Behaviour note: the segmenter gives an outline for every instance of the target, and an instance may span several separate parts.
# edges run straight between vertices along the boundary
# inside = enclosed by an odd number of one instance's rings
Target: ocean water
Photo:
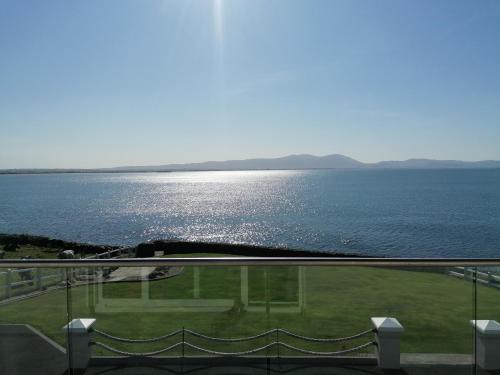
[[[80,174],[0,175],[0,232],[39,234],[67,240],[104,244],[130,245],[153,239],[174,239],[277,246],[310,250],[337,251],[368,255],[407,257],[500,257],[500,170],[486,170],[347,170],[196,172],[121,174]]]

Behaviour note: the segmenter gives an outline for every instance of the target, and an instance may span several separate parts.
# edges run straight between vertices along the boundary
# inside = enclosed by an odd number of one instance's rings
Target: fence
[[[489,270],[480,271],[473,267],[455,267],[449,271],[450,275],[467,280],[474,280],[479,283],[492,287],[499,288],[500,290],[500,275],[497,274],[499,268],[493,268]]]
[[[183,328],[157,337],[146,339],[133,339],[115,336],[92,327],[97,319],[74,319],[62,329],[67,330],[74,352],[78,354],[73,363],[73,368],[77,370],[85,370],[92,361],[92,345],[121,356],[118,360],[121,365],[129,366],[131,357],[133,363],[139,358],[154,359],[158,360],[162,359],[159,355],[168,353],[176,349],[182,349],[182,358],[185,358],[185,350],[190,349],[203,355],[218,357],[244,357],[256,355],[274,348],[276,349],[274,358],[280,358],[280,348],[296,354],[318,357],[337,358],[356,352],[361,352],[374,346],[378,366],[383,369],[398,369],[400,365],[400,337],[404,329],[397,319],[388,317],[370,318],[374,328],[347,337],[335,338],[317,338],[300,335],[284,329],[276,328],[251,336],[236,338],[224,338],[208,336],[192,330]],[[132,352],[121,350],[100,341],[93,340],[97,335],[111,341],[132,344],[139,344],[161,342],[170,338],[180,338],[174,343],[160,349],[148,352]],[[374,333],[374,339],[369,339],[364,343],[334,351],[315,351],[299,347],[286,342],[286,338],[292,338],[301,343],[310,342],[323,345],[328,344],[341,344],[365,337]],[[196,345],[191,342],[193,338],[201,339],[205,343],[221,343],[227,345],[235,343],[250,342],[261,339],[271,341],[263,345],[258,345],[243,351],[215,350],[203,344]],[[264,358],[270,358],[269,354],[264,354]],[[168,356],[162,358],[168,360]]]
[[[29,293],[37,291],[41,291],[51,286],[59,284],[64,281],[66,277],[66,273],[64,269],[55,270],[49,271],[38,268],[29,268],[27,269],[8,269],[4,272],[0,272],[0,278],[4,278],[4,282],[0,287],[4,292],[0,294],[0,298],[7,299],[17,295]],[[42,274],[45,272],[50,272],[47,274]],[[17,289],[20,293],[15,293]]]
[[[121,248],[112,250],[102,253],[97,253],[97,254],[85,257],[85,259],[114,259],[119,258],[125,256],[129,258],[132,258],[134,254],[134,248],[126,247],[128,248]]]
[[[67,278],[71,281],[79,279],[86,281],[85,275],[90,271],[81,268],[69,269],[67,272],[63,269],[52,270],[37,268],[12,268],[0,273],[0,290],[4,289],[0,294],[0,300],[46,290],[47,288],[55,286],[64,282]],[[133,256],[133,248],[121,248],[86,257],[84,259],[117,259],[124,256],[129,257]]]
[[[337,338],[314,338],[301,335],[279,328],[272,329],[253,336],[238,338],[221,338],[208,336],[192,330],[183,328],[173,332],[158,337],[147,339],[131,339],[114,336],[94,328],[90,332],[114,341],[133,344],[140,343],[149,343],[162,341],[175,336],[180,336],[182,339],[174,344],[153,352],[128,352],[120,350],[99,341],[93,341],[90,343],[113,353],[129,357],[144,357],[153,356],[169,352],[181,346],[183,354],[186,348],[194,349],[195,351],[209,355],[231,357],[245,356],[262,352],[272,348],[277,348],[277,355],[279,358],[280,348],[285,348],[293,352],[317,356],[339,356],[363,350],[376,344],[371,341],[346,349],[335,351],[314,351],[294,346],[287,343],[283,339],[289,336],[302,342],[311,342],[323,344],[336,344],[348,342],[376,332],[374,329],[369,329],[360,333],[347,337]],[[243,342],[249,342],[264,338],[268,339],[271,338],[271,342],[262,346],[256,346],[244,351],[221,351],[206,347],[196,345],[186,340],[186,337],[193,337],[201,339],[207,342],[229,344]]]
[[[372,316],[370,312],[364,310],[365,301],[355,300],[356,294],[341,295],[345,290],[344,286],[351,285],[342,281],[353,281],[342,277],[352,274],[350,267],[354,267],[356,272],[367,271],[359,275],[359,288],[355,284],[355,292],[365,287],[364,276],[373,282],[369,290],[387,290],[369,302],[378,309],[373,314],[397,314],[398,319],[404,322],[411,322],[407,326],[412,345],[416,343],[415,334],[418,340],[427,340],[427,336],[433,336],[436,340],[449,341],[454,345],[464,332],[467,344],[470,340],[474,364],[478,363],[485,368],[500,369],[500,365],[490,360],[490,353],[497,353],[500,344],[500,326],[492,320],[478,320],[482,318],[495,318],[495,306],[498,300],[497,290],[493,288],[482,288],[481,305],[478,299],[478,285],[489,283],[494,284],[498,276],[494,274],[494,267],[500,267],[500,259],[396,259],[364,258],[259,258],[255,257],[233,258],[190,258],[91,259],[71,260],[8,260],[0,261],[2,267],[21,268],[15,272],[30,270],[35,273],[51,267],[71,273],[74,268],[92,269],[126,267],[190,267],[205,266],[213,269],[222,267],[245,266],[260,266],[280,268],[280,266],[311,266],[309,282],[315,282],[309,286],[310,294],[318,299],[313,307],[311,300],[311,313],[300,318],[306,322],[299,328],[286,331],[276,328],[270,331],[262,332],[263,328],[254,332],[267,337],[264,345],[256,345],[257,341],[249,343],[247,348],[238,348],[234,350],[226,350],[224,343],[209,345],[209,342],[218,342],[223,339],[232,342],[240,338],[220,339],[224,334],[214,330],[213,337],[201,337],[199,332],[185,329],[172,331],[184,324],[185,319],[174,325],[170,323],[165,330],[172,339],[169,346],[163,341],[156,346],[148,345],[144,350],[130,351],[127,345],[113,343],[113,341],[127,340],[131,343],[147,342],[163,339],[162,336],[149,339],[135,339],[113,336],[100,340],[97,336],[111,335],[104,330],[99,332],[95,330],[73,330],[66,335],[68,344],[70,365],[78,368],[80,360],[86,360],[82,354],[85,347],[89,353],[101,354],[101,350],[117,351],[121,356],[112,358],[119,360],[125,357],[133,357],[134,361],[139,357],[155,357],[175,349],[188,351],[186,359],[197,351],[205,357],[226,357],[259,355],[258,351],[274,350],[263,353],[281,356],[289,350],[310,356],[327,357],[341,356],[352,351],[363,350],[373,347],[380,362],[388,352],[392,358],[388,363],[378,362],[382,368],[394,368],[400,364],[399,336],[402,328],[388,323],[384,336],[382,326],[376,328],[374,344],[372,339],[357,346],[353,344],[336,351],[324,350],[320,342],[317,350],[309,350],[313,346],[308,344],[300,345],[303,339],[318,340],[314,337],[299,336],[295,341],[285,339],[299,332],[307,333],[308,320],[316,318],[318,310],[312,310],[321,305],[334,311],[335,306],[327,303],[333,299],[324,299],[325,293],[315,294],[322,290],[341,297],[347,307],[342,317],[357,309],[361,310],[362,319]],[[458,304],[443,304],[446,313],[440,315],[439,302],[446,297],[450,291],[457,294],[459,302],[463,300],[464,291],[473,290],[471,302],[473,309],[466,307],[463,314],[455,308]],[[72,292],[79,297],[78,302],[89,295],[89,301],[95,296],[93,284],[88,289],[80,288],[69,289],[65,298],[71,307]],[[417,283],[421,278],[424,286],[432,285],[434,289],[440,289],[441,285],[446,283],[446,287],[433,294],[428,287],[415,289],[419,294],[412,295],[406,288]],[[425,324],[411,319],[421,313],[437,314],[424,321],[433,323],[433,329],[427,333]],[[229,288],[233,278],[217,273],[213,273],[214,281],[216,276],[221,277],[222,282],[210,284]],[[432,298],[419,299],[423,301],[436,303],[427,305],[420,303],[414,304],[412,297],[417,297],[423,293],[426,297],[430,293]],[[131,320],[122,315],[117,321],[125,324],[124,329],[132,330]],[[178,279],[172,279],[172,290],[181,289],[187,285]],[[462,282],[446,275],[445,270],[456,273],[462,280],[471,278],[471,283]],[[471,358],[468,352],[453,348],[451,352],[436,352],[443,354],[450,353],[460,355],[466,353],[467,358]],[[157,319],[154,300],[146,306],[152,309],[151,319]],[[88,311],[83,311],[82,316],[95,316],[93,306],[90,302]],[[322,272],[329,267],[348,267],[343,271]],[[256,285],[264,289],[268,301],[268,285],[257,280]],[[75,316],[69,309],[68,316],[58,327],[64,324],[71,325],[70,318]],[[287,326],[279,321],[273,320],[268,327]],[[101,323],[104,328],[107,323],[111,333],[116,327],[107,320]],[[473,321],[475,329],[473,336],[468,328],[469,320]],[[208,333],[203,327],[187,324],[188,327],[196,327],[202,332]],[[436,342],[423,343],[422,348],[432,347]],[[234,333],[233,337],[254,333],[250,331],[245,333]],[[384,324],[389,318],[373,318]],[[349,335],[350,329],[345,332],[339,331],[338,336]],[[154,330],[149,329],[147,337],[155,336]],[[285,280],[290,280],[290,274],[284,271]],[[245,312],[237,312],[238,317],[244,317]],[[454,336],[445,336],[440,332],[452,333]],[[222,328],[222,323],[231,319],[221,319],[219,323]],[[388,289],[375,289],[380,284]],[[461,324],[465,325],[465,329],[456,330]],[[147,282],[143,282],[138,285],[139,290]],[[358,325],[352,332],[363,329]],[[341,339],[329,338],[332,343]],[[454,310],[451,314],[448,306],[453,306]],[[180,341],[174,334],[183,336]],[[454,324],[448,324],[448,319],[452,319]],[[402,288],[396,287],[401,280]],[[115,284],[110,289],[121,287]],[[489,350],[495,341],[494,350]],[[384,282],[388,277],[390,285]],[[49,276],[40,272],[41,277]],[[422,272],[424,268],[432,272]],[[253,337],[243,337],[245,341]],[[419,272],[407,272],[413,269]],[[342,318],[339,324],[345,324]],[[291,341],[299,344],[290,345]],[[37,285],[35,276],[33,283]],[[438,335],[432,333],[439,330]],[[310,336],[318,336],[311,332]],[[426,350],[418,353],[428,353]],[[228,338],[233,334],[227,333]],[[370,333],[361,332],[362,335]],[[351,298],[353,303],[349,305]],[[160,326],[155,324],[153,328]],[[109,357],[100,356],[104,359]],[[100,347],[98,352],[96,346]]]

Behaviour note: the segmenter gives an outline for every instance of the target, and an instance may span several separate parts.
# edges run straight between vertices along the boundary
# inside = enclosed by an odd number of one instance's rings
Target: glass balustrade
[[[321,373],[327,367],[349,366],[352,371],[379,371],[401,367],[409,373],[425,367],[429,373],[450,374],[470,374],[500,367],[496,358],[487,358],[489,350],[500,350],[500,344],[495,341],[500,328],[495,319],[500,320],[500,266],[478,266],[451,264],[428,266],[423,263],[404,266],[376,262],[346,265],[329,261],[327,265],[306,262],[283,265],[262,258],[249,265],[244,258],[233,259],[231,264],[220,265],[207,258],[197,262],[187,258],[184,263],[149,260],[147,266],[140,262],[107,265],[106,261],[82,267],[45,267],[32,263],[28,266],[0,268],[0,374],[67,373],[97,374],[104,370],[119,374],[121,369],[141,367],[144,374],[163,371],[203,373],[203,368],[224,368],[223,373],[257,373],[270,371],[298,373]]]

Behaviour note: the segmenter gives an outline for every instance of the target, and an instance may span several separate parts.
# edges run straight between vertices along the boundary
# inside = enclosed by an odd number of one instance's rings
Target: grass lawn
[[[468,321],[473,318],[473,284],[443,274],[406,270],[360,267],[251,267],[243,270],[239,267],[187,267],[177,276],[167,279],[141,283],[107,283],[100,286],[85,285],[71,289],[69,306],[71,317],[93,317],[97,319],[96,327],[118,336],[133,338],[155,337],[183,327],[189,328],[208,335],[223,337],[238,337],[256,334],[268,329],[278,327],[308,336],[321,337],[347,336],[371,328],[370,316],[395,316],[405,327],[402,343],[402,352],[472,353],[472,330]],[[64,290],[49,293],[36,298],[0,306],[0,323],[28,323],[60,342],[64,344],[64,335],[61,328],[66,322],[68,301]],[[500,291],[492,288],[477,286],[478,319],[500,319]],[[247,344],[234,344],[230,347],[214,345],[189,336],[189,342],[222,350],[240,350],[266,343],[266,338]],[[132,351],[150,351],[178,341],[179,337],[166,342],[130,345],[111,343],[116,347]],[[341,345],[307,344],[287,339],[290,344],[320,351],[340,350]],[[372,338],[368,336],[346,346],[360,344]],[[242,294],[242,278],[248,280],[248,286]],[[226,304],[217,311],[217,303]],[[242,307],[247,295],[248,305]],[[99,337],[99,341],[108,342]]]
[[[59,254],[60,249],[49,248],[32,245],[19,245],[19,248],[15,251],[6,251],[4,259],[20,259],[26,256],[30,256],[35,259],[50,259],[57,258],[58,252]],[[3,250],[2,246],[0,246],[0,250]]]

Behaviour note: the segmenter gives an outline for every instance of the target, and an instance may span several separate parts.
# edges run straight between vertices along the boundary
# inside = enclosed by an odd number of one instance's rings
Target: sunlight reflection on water
[[[0,175],[0,232],[41,234],[69,240],[116,244],[133,244],[154,239],[177,239],[195,241],[211,241],[309,249],[333,250],[365,254],[404,256],[492,256],[500,247],[500,207],[500,170],[394,171],[237,171],[118,174]],[[348,245],[342,244],[341,235],[353,241]]]
[[[292,177],[304,172],[298,171],[198,171],[196,172],[177,172],[157,173],[133,175],[120,175],[120,178],[106,177],[109,181],[121,182],[174,183],[225,183],[256,182],[278,181],[281,182],[288,177]]]

